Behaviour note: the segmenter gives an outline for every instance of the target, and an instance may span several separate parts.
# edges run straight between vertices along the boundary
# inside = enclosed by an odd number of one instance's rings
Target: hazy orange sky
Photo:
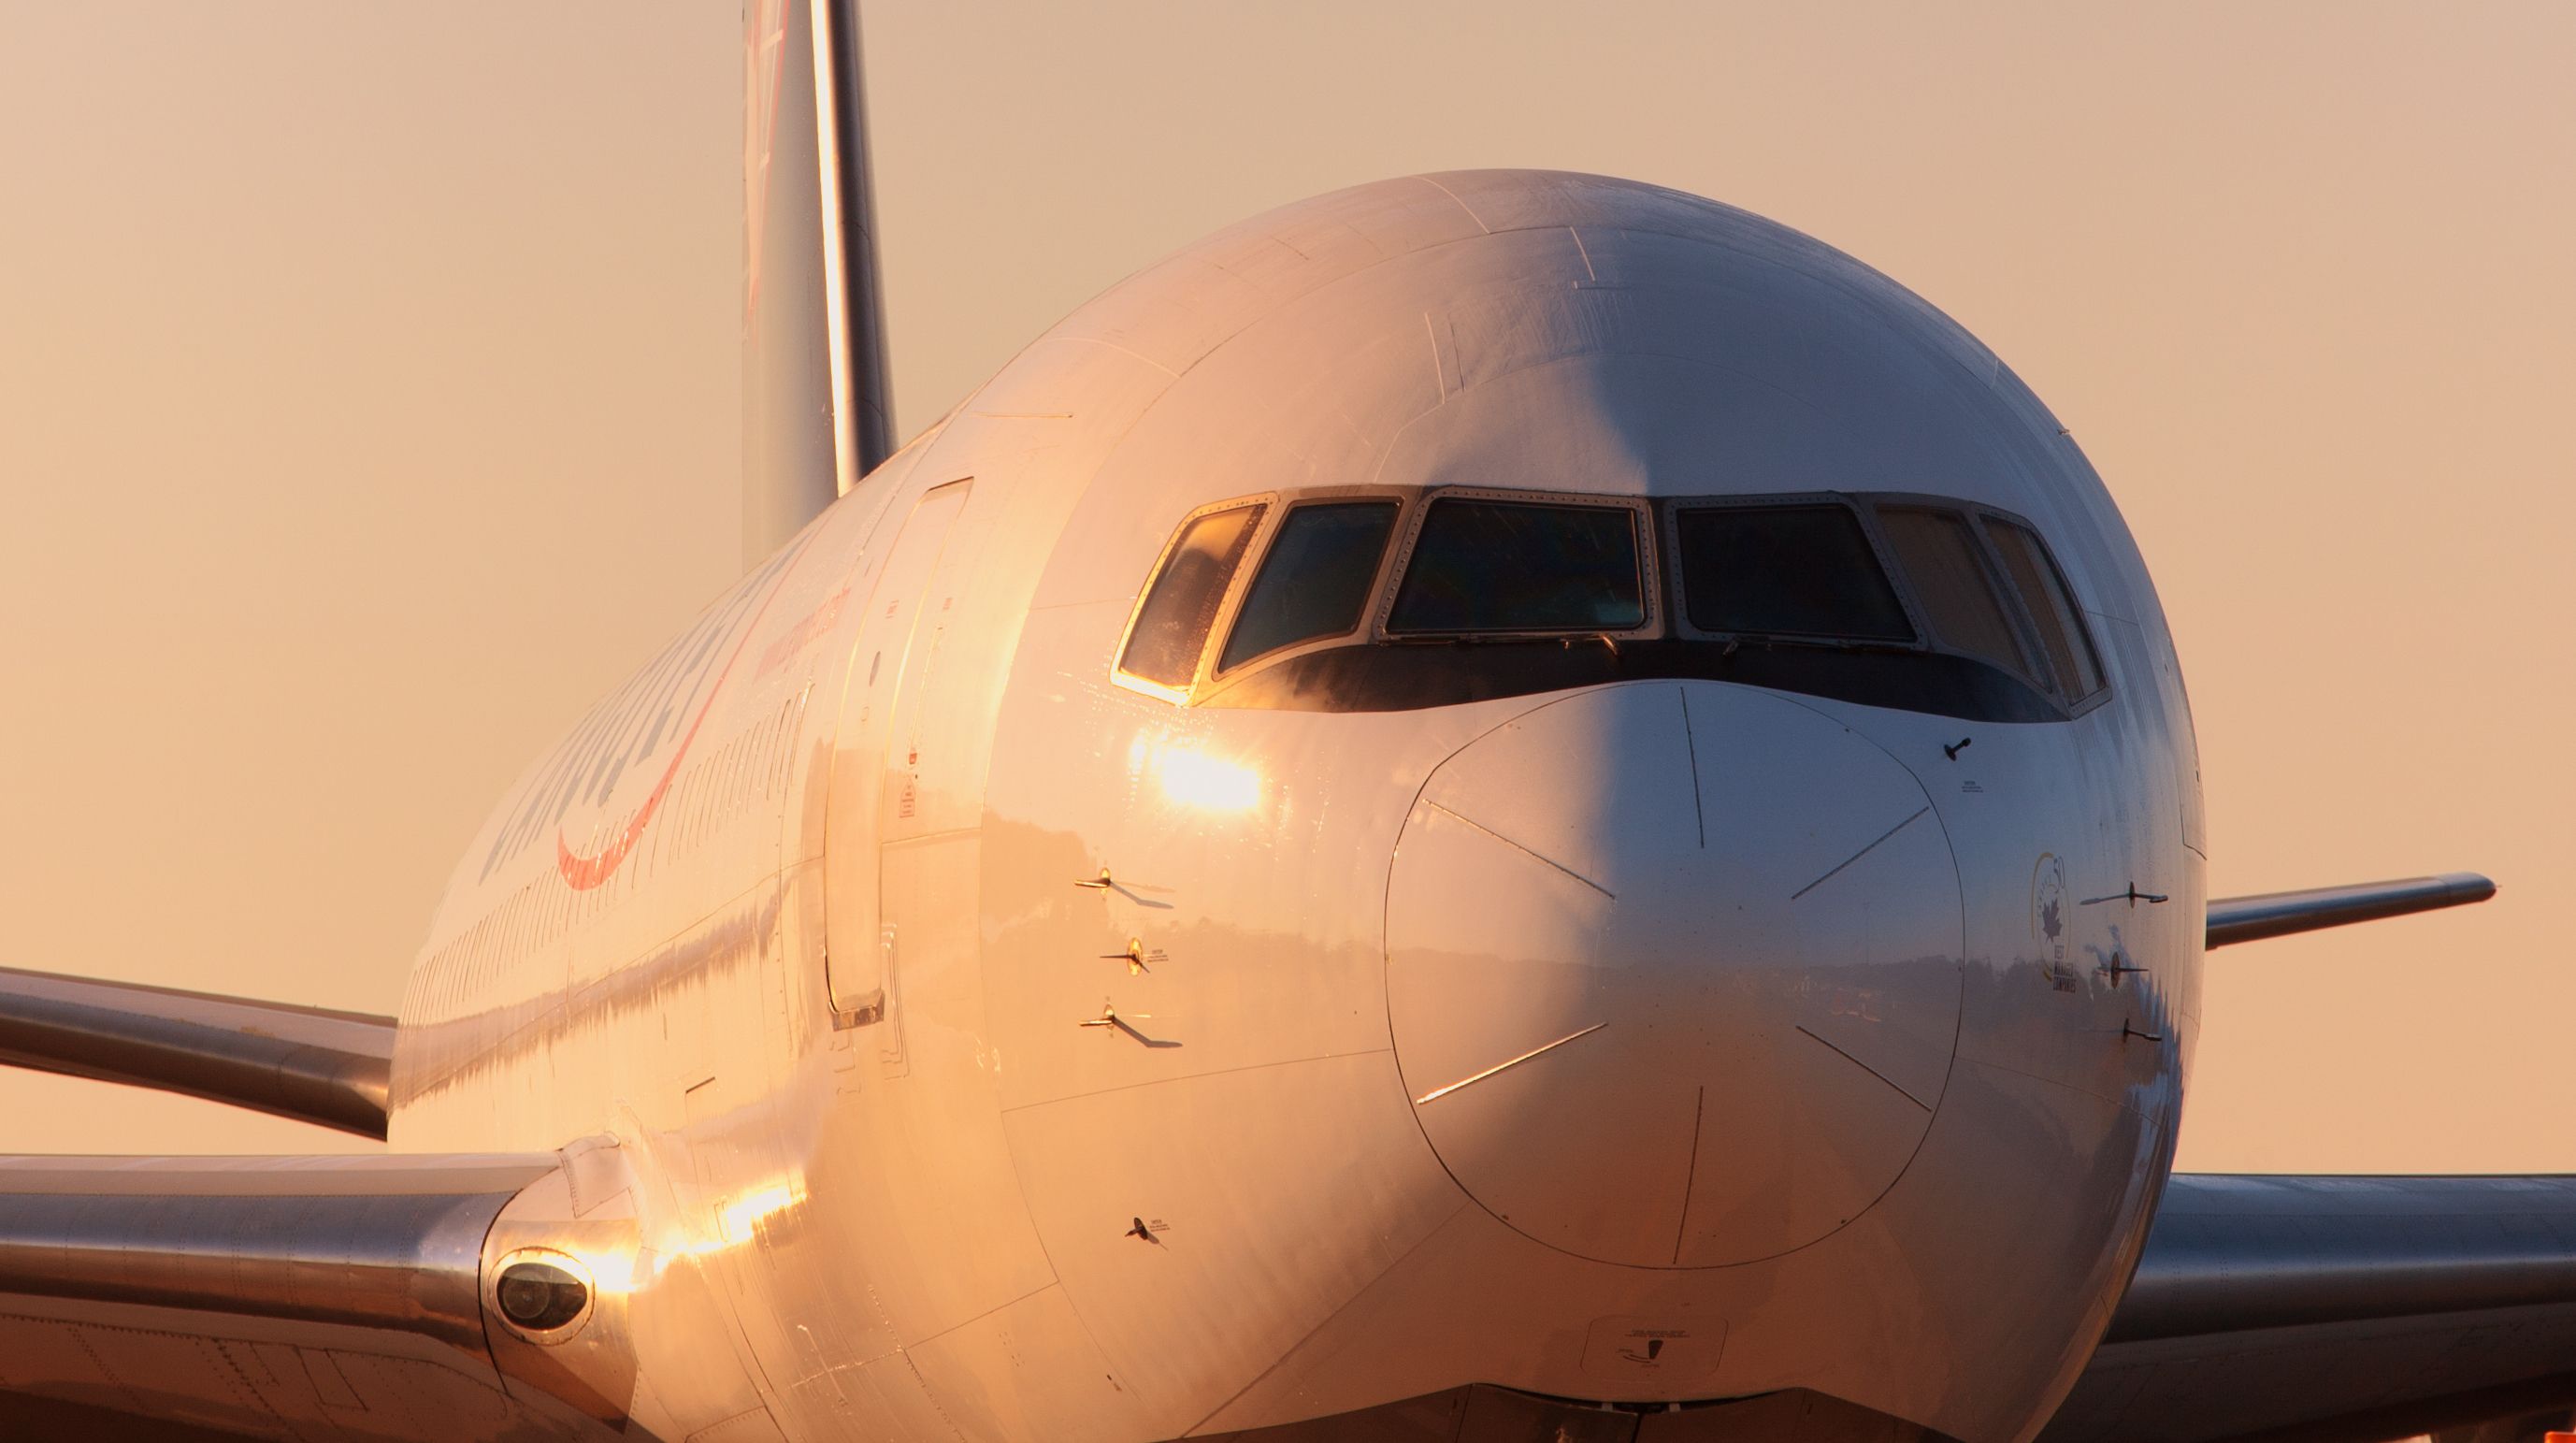
[[[865,14],[899,432],[917,431],[1063,312],[1166,250],[1272,203],[1387,174],[1485,164],[1626,174],[1748,206],[1845,248],[1946,308],[2019,370],[2086,446],[2138,533],[2173,619],[2199,714],[2218,894],[2479,867],[2505,886],[2489,907],[2217,953],[2181,1165],[2248,1170],[2576,1170],[2575,969],[2550,940],[2570,896],[2568,540],[2576,535],[2576,8],[2564,4],[2020,6],[1102,3],[1007,7],[918,1]],[[9,704],[0,714],[0,963],[390,1012],[450,860],[524,761],[736,573],[739,56],[733,3],[136,3],[0,5],[0,608]],[[179,1098],[0,1073],[0,1149],[316,1151],[372,1145]]]

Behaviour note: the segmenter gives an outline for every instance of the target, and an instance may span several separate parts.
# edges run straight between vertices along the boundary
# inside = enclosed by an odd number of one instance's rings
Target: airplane
[[[1151,266],[1060,322],[927,432],[893,446],[853,7],[760,0],[746,14],[745,576],[525,771],[457,863],[394,1018],[23,971],[0,972],[0,1061],[210,1099],[384,1140],[378,1156],[0,1158],[0,1419],[15,1436],[757,1440],[2069,1440],[2369,1439],[2576,1407],[2576,1179],[2192,1176],[2171,1170],[2209,949],[2489,898],[2473,873],[2210,900],[2195,742],[2181,668],[2139,549],[2071,435],[1991,351],[1900,285],[1810,237],[1710,200],[1593,175],[1485,170],[1368,183],[1260,215]]]

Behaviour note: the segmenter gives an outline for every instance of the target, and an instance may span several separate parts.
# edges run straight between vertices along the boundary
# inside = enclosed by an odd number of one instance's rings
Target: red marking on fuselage
[[[850,594],[850,587],[845,584],[783,634],[766,649],[754,675],[763,678],[785,665],[810,646],[828,634],[837,623]]]
[[[585,857],[574,852],[558,828],[558,868],[566,883],[576,891],[593,889],[607,881],[622,866],[671,788],[681,766],[732,671],[769,608],[802,558],[802,552],[781,568],[770,589],[747,623],[661,776],[643,802],[615,839],[598,853]]]

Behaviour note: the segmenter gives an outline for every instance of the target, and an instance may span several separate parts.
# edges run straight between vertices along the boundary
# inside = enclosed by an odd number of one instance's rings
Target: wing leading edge
[[[2435,876],[2336,886],[2213,900],[2207,905],[2205,947],[2214,948],[2312,930],[2358,923],[2490,900],[2498,891],[2495,882],[2477,873],[2454,873]]]
[[[44,1436],[75,1425],[116,1437],[580,1438],[610,1436],[625,1420],[619,1388],[591,1388],[490,1320],[492,1248],[564,1235],[565,1201],[586,1185],[597,1219],[619,1212],[598,1202],[600,1177],[617,1177],[614,1146],[560,1153],[367,1157],[146,1158],[0,1158],[0,1436]],[[614,1328],[613,1299],[601,1298],[594,1333]]]
[[[2455,1177],[2177,1175],[2172,1178],[2136,1275],[2096,1356],[2042,1437],[2043,1443],[2202,1443],[2246,1439],[2363,1443],[2576,1402],[2576,1175]]]
[[[396,1027],[392,1018],[0,967],[0,1064],[180,1093],[380,1139],[386,1135],[387,1088]]]

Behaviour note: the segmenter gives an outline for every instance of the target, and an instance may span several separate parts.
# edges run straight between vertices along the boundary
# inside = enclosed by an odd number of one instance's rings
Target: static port
[[[589,1301],[588,1286],[571,1272],[554,1264],[536,1261],[519,1261],[504,1267],[496,1287],[496,1302],[504,1317],[519,1328],[532,1332],[550,1331],[565,1326],[581,1316]]]

